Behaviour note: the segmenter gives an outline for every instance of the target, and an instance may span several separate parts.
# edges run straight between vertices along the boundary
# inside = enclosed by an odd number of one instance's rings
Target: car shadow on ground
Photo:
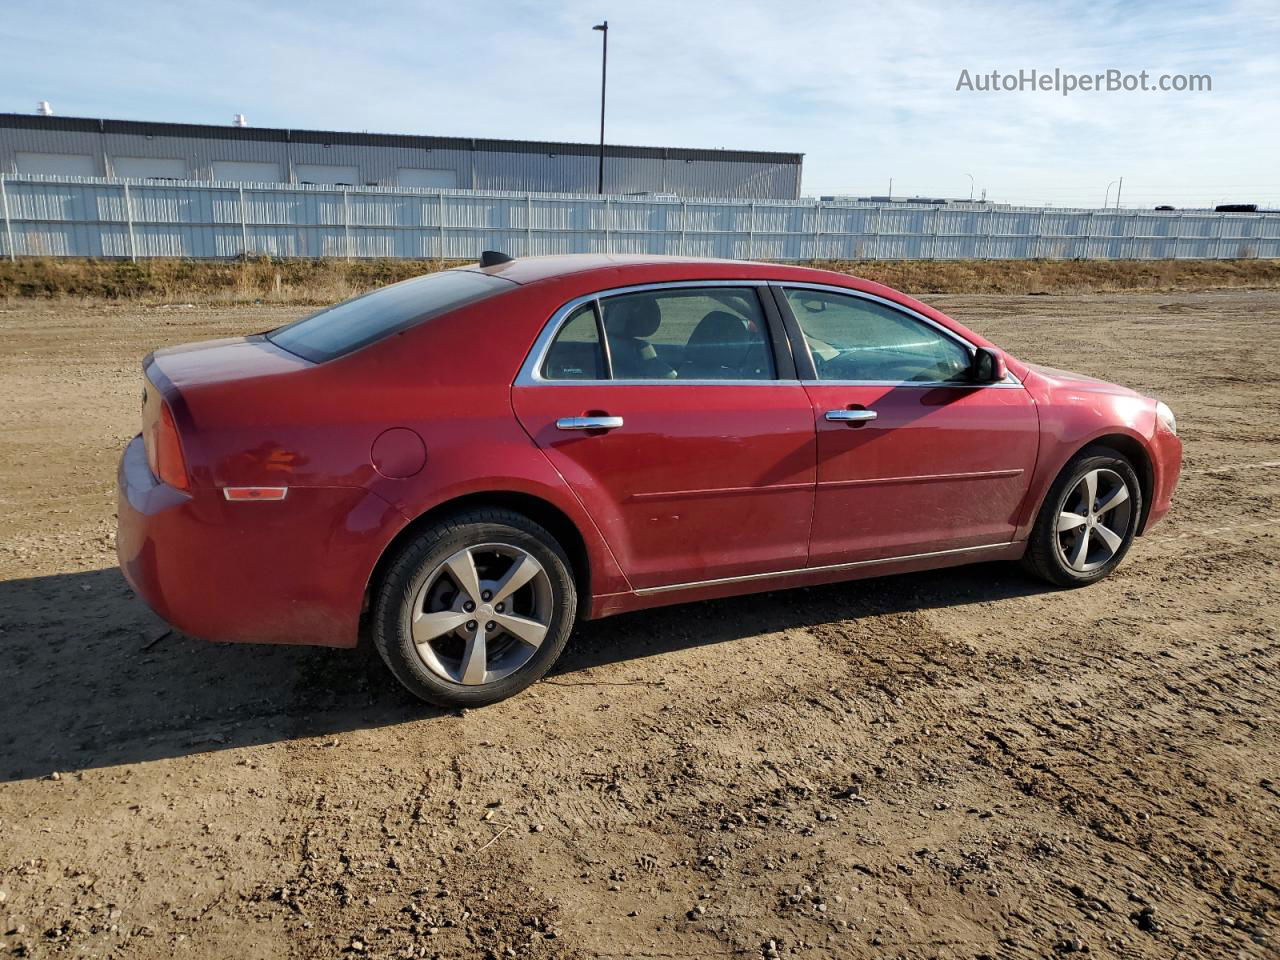
[[[0,655],[5,677],[0,705],[0,783],[46,775],[380,727],[442,716],[447,712],[422,704],[401,689],[367,644],[351,650],[283,646],[210,644],[169,631],[132,593],[116,568],[0,582]],[[969,604],[1031,594],[1047,589],[1008,563],[966,567],[682,605],[581,624],[552,675],[562,677],[605,665],[782,630],[879,614]]]

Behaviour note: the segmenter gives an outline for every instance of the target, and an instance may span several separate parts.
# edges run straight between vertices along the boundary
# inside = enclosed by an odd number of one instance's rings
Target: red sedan
[[[1019,361],[942,313],[891,289],[849,276],[801,267],[686,259],[573,256],[515,260],[487,253],[479,265],[420,277],[342,303],[269,333],[157,351],[146,359],[142,433],[127,446],[120,469],[118,552],[125,574],[138,593],[177,629],[205,639],[352,646],[366,630],[396,677],[418,696],[441,705],[481,705],[509,696],[541,677],[559,656],[575,620],[700,599],[998,559],[1019,560],[1054,585],[1089,585],[1115,570],[1132,542],[1167,513],[1182,461],[1174,417],[1164,404],[1120,386]]]

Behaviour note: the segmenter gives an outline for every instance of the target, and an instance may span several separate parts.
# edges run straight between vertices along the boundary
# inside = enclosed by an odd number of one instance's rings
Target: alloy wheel
[[[435,568],[416,594],[412,608],[411,634],[415,650],[424,665],[441,679],[461,685],[475,686],[496,682],[520,669],[533,657],[547,635],[554,605],[551,581],[543,566],[528,552],[511,544],[487,543],[461,549]]]
[[[1064,499],[1056,524],[1056,537],[1059,554],[1067,567],[1079,573],[1091,572],[1107,564],[1122,548],[1129,531],[1133,501],[1128,484],[1120,474],[1110,469],[1100,468],[1088,472],[1080,478]]]

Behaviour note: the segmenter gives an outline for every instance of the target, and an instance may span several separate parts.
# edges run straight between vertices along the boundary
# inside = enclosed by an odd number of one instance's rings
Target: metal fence
[[[964,203],[942,205],[759,200],[755,201],[379,188],[356,188],[0,176],[0,207],[3,213],[3,256],[226,259],[244,256],[473,259],[486,248],[519,256],[591,252],[659,254],[769,260],[1039,258],[1061,259],[1280,258],[1280,213],[1232,214],[1209,212],[1020,208]]]

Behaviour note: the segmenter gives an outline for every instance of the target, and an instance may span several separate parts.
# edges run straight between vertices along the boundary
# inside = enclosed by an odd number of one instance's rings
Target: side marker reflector
[[[284,500],[288,492],[289,487],[252,486],[254,487],[224,487],[223,492],[226,500],[235,502],[256,501],[277,501]]]

